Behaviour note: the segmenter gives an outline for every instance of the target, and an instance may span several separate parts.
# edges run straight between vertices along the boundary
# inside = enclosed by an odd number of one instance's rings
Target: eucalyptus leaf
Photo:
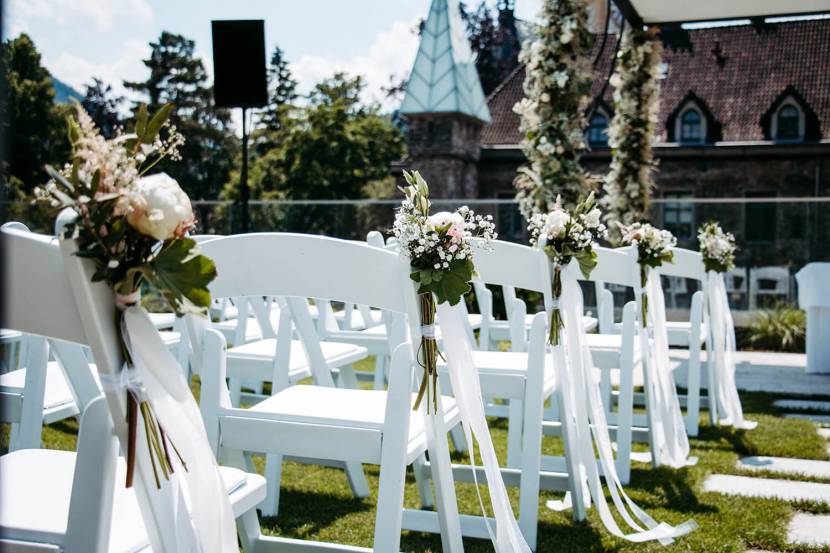
[[[174,107],[174,103],[167,103],[158,110],[147,125],[142,137],[140,134],[142,143],[147,144],[152,143],[164,124],[168,119]]]
[[[136,121],[135,132],[138,138],[138,142],[143,142],[143,137],[145,133],[147,127],[148,115],[148,109],[146,104],[143,103],[139,105],[136,116]]]
[[[211,298],[207,286],[217,275],[215,264],[211,259],[199,253],[195,241],[189,238],[166,242],[157,256],[149,265],[149,270],[145,274],[165,297],[177,314],[193,312],[203,313],[210,305]]]

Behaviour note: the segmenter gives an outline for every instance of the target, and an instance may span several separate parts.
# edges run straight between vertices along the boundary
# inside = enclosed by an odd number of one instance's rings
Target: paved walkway
[[[783,395],[789,394],[800,395],[830,395],[830,374],[807,374],[806,369],[806,356],[801,354],[766,352],[742,352],[736,352],[736,384],[740,390],[770,392]],[[689,351],[671,349],[670,356],[676,367],[675,378],[678,385],[685,387],[688,381],[686,365]],[[701,371],[702,387],[707,387],[708,380],[704,364]],[[705,363],[705,352],[701,352],[702,362]]]

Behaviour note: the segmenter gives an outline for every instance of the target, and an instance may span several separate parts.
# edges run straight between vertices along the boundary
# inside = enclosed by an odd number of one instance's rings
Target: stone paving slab
[[[796,512],[788,525],[788,542],[795,544],[817,546],[830,545],[830,515],[818,515]]]
[[[824,484],[808,482],[716,474],[712,474],[704,481],[703,490],[707,492],[716,492],[726,494],[753,497],[777,498],[789,501],[807,500],[830,503],[830,484]]]
[[[830,415],[816,415],[797,413],[788,413],[783,416],[786,418],[808,420],[818,424],[825,425],[830,425]]]
[[[741,458],[735,466],[740,469],[751,470],[765,470],[790,474],[796,474],[809,477],[826,478],[830,478],[830,462],[824,461],[777,457],[755,456]]]
[[[774,401],[774,406],[784,409],[803,410],[830,411],[830,402],[826,401],[792,400],[794,399],[783,399]]]
[[[772,392],[779,395],[830,395],[830,374],[806,373],[806,354],[741,351],[735,353],[736,371],[736,384],[739,390]],[[671,363],[679,365],[674,374],[677,386],[687,387],[688,377],[688,350],[678,349],[670,349]],[[701,387],[708,388],[706,370],[701,370]],[[705,351],[701,353],[701,363],[705,362]]]

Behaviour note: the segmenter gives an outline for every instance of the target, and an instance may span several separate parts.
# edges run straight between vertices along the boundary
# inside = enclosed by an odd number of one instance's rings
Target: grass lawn
[[[745,393],[741,395],[747,418],[760,422],[758,428],[748,431],[709,426],[706,413],[702,415],[700,437],[691,440],[692,454],[699,457],[698,465],[678,470],[667,468],[655,469],[635,462],[628,494],[656,519],[676,524],[692,518],[700,527],[667,548],[656,544],[632,544],[613,537],[605,530],[595,511],[590,509],[587,522],[577,524],[572,521],[569,512],[559,513],[547,509],[544,504],[546,500],[561,498],[561,494],[543,493],[541,497],[538,552],[638,551],[741,552],[751,549],[818,553],[830,553],[830,547],[793,547],[786,544],[786,529],[791,513],[796,509],[816,513],[830,513],[830,505],[810,503],[794,505],[778,500],[740,498],[700,492],[704,478],[711,473],[742,474],[734,467],[738,457],[749,455],[765,455],[827,460],[826,442],[819,437],[812,422],[782,418],[772,403],[776,396],[760,393]],[[261,519],[263,531],[270,534],[370,546],[373,534],[375,496],[361,501],[352,497],[344,474],[338,470],[286,462],[283,472],[280,517]],[[77,431],[75,420],[69,420],[44,428],[44,447],[73,450]],[[404,532],[401,549],[408,552],[440,552],[440,538],[434,535]],[[478,515],[478,502],[473,485],[456,484],[460,511]],[[491,431],[502,463],[506,456],[506,422],[491,420]],[[488,541],[465,539],[465,550],[469,552],[493,551]],[[406,489],[407,507],[418,508],[417,493],[410,473]],[[557,438],[545,437],[544,448],[548,454],[562,451]],[[365,466],[371,489],[377,490],[378,471],[376,466]],[[517,489],[509,489],[516,509]],[[374,365],[367,359],[361,369]],[[262,459],[257,459],[258,467],[262,470]]]

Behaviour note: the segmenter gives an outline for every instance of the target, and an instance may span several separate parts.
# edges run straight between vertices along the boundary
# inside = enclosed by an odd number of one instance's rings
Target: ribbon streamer
[[[123,378],[126,383],[140,382],[147,401],[152,404],[154,416],[171,444],[176,443],[177,457],[187,460],[187,470],[178,471],[168,480],[161,482],[161,489],[149,493],[154,518],[161,534],[168,536],[163,542],[178,544],[174,550],[202,553],[236,553],[238,549],[235,522],[227,491],[209,443],[200,412],[179,364],[167,348],[146,312],[136,304],[124,309],[122,316],[125,342],[129,345],[134,373],[118,377],[118,382],[108,381],[107,385],[120,385]],[[140,432],[148,422],[145,416],[145,424],[139,427]]]
[[[582,292],[576,277],[570,270],[566,270],[563,282],[562,304],[566,328],[564,344],[553,348],[551,352],[555,366],[566,367],[570,376],[568,389],[572,403],[576,408],[572,418],[576,425],[577,447],[579,459],[577,464],[584,472],[579,481],[586,481],[601,520],[608,531],[620,538],[637,543],[656,540],[665,545],[695,529],[697,525],[692,519],[676,526],[658,522],[634,503],[625,492],[616,471],[608,426],[599,386],[594,376],[594,364],[584,336],[585,331],[581,323],[583,310]],[[626,533],[620,528],[606,500],[600,477],[604,479],[616,511],[633,532]],[[599,455],[597,460],[594,447]]]
[[[689,457],[690,449],[672,371],[669,365],[669,351],[664,299],[661,281],[659,275],[656,271],[644,268],[646,277],[643,297],[645,316],[640,334],[644,370],[648,372],[649,416],[653,426],[650,430],[651,439],[655,441],[654,451],[658,457],[657,462],[676,468],[697,464],[697,457]]]
[[[499,466],[485,416],[481,388],[477,372],[473,363],[470,344],[465,330],[464,319],[465,315],[460,305],[450,306],[447,302],[437,305],[438,314],[444,338],[448,369],[453,392],[460,415],[467,442],[470,447],[470,457],[473,464],[473,474],[476,475],[474,445],[473,437],[478,444],[496,524],[495,532],[490,526],[485,514],[485,521],[496,553],[530,553],[530,549],[521,532],[515,519]],[[479,501],[483,512],[485,511],[483,501],[479,494]],[[476,480],[476,490],[479,490]]]
[[[735,342],[734,324],[728,302],[723,275],[714,271],[709,271],[707,276],[708,282],[708,292],[707,296],[709,307],[713,355],[715,366],[714,376],[717,380],[717,395],[718,409],[726,415],[719,421],[725,425],[730,425],[740,429],[752,429],[757,427],[757,422],[744,419],[740,398],[736,386],[734,353],[736,349]]]

